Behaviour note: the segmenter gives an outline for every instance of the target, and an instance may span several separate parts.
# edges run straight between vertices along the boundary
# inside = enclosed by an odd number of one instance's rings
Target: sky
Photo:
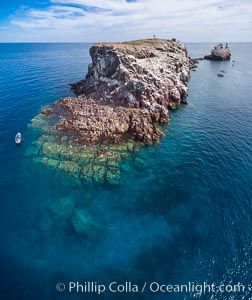
[[[124,0],[25,0],[1,0],[0,7],[0,42],[86,42],[109,41],[121,41],[142,38],[150,38],[154,35],[161,38],[170,38],[174,37],[184,42],[252,42],[252,0]]]

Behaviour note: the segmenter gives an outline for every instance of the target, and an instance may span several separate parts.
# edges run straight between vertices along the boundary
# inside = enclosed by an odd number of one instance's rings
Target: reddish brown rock
[[[43,114],[47,116],[49,116],[53,114],[53,113],[52,109],[45,109],[47,110],[43,110],[42,113]]]
[[[186,47],[177,40],[168,40],[152,39],[134,41],[123,43],[105,43],[93,45],[90,49],[90,53],[92,60],[85,79],[73,84],[72,88],[78,97],[74,98],[69,97],[59,100],[52,108],[55,114],[65,117],[56,126],[61,131],[73,132],[77,135],[79,141],[89,145],[101,143],[106,144],[119,143],[126,139],[132,139],[146,144],[157,141],[163,134],[157,127],[158,123],[168,123],[169,115],[168,107],[173,109],[186,102],[187,88],[191,68],[195,68],[196,62],[190,59]]]

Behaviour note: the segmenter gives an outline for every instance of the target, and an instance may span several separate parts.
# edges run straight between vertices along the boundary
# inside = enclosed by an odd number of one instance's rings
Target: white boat
[[[22,133],[18,132],[15,137],[15,142],[16,144],[20,144],[22,140],[21,134]]]

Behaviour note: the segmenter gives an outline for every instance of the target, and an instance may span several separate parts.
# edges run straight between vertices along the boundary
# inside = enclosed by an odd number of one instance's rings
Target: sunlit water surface
[[[99,297],[95,294],[57,293],[54,288],[57,282],[93,280],[102,283],[131,281],[137,283],[156,281],[173,284],[212,282],[217,284],[241,282],[247,284],[252,282],[251,265],[252,210],[251,206],[252,168],[252,73],[252,44],[231,44],[234,62],[220,62],[202,61],[196,72],[192,72],[189,87],[188,105],[172,113],[170,124],[164,126],[165,136],[158,144],[146,147],[124,161],[121,166],[121,184],[117,186],[88,184],[82,184],[63,172],[37,166],[25,154],[28,148],[39,136],[27,126],[43,107],[64,96],[71,95],[68,84],[83,78],[90,60],[88,52],[90,44],[0,44],[0,206],[1,227],[0,231],[1,283],[0,299],[40,300],[69,299],[192,299],[194,294],[105,294]],[[73,225],[73,213],[85,210],[99,228],[97,235],[89,237],[77,233]],[[191,57],[203,56],[212,48],[213,44],[188,44]],[[212,299],[249,299],[249,292],[237,295],[223,294]],[[14,135],[19,131],[23,134],[23,144],[18,148],[14,142]],[[222,69],[227,71],[223,79],[215,76]],[[145,164],[137,165],[133,162],[137,156]],[[199,299],[210,299],[208,293]]]

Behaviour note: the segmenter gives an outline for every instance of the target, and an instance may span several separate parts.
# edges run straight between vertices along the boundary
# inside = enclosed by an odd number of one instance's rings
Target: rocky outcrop
[[[94,45],[89,49],[92,60],[85,79],[71,85],[78,98],[69,97],[58,101],[50,110],[44,111],[45,115],[57,114],[64,117],[63,121],[57,124],[57,130],[77,133],[78,141],[87,145],[100,144],[118,144],[125,140],[131,139],[147,144],[158,140],[163,134],[156,124],[169,122],[169,108],[174,109],[182,103],[186,104],[187,86],[190,74],[190,69],[196,67],[196,62],[190,59],[186,48],[182,43],[174,39],[170,40],[152,39],[148,40],[141,40],[122,43],[103,43]]]
[[[231,56],[231,51],[227,43],[225,46],[225,48],[223,44],[217,44],[219,45],[215,46],[213,50],[212,50],[210,55],[207,55],[203,58],[210,60],[230,60]]]

